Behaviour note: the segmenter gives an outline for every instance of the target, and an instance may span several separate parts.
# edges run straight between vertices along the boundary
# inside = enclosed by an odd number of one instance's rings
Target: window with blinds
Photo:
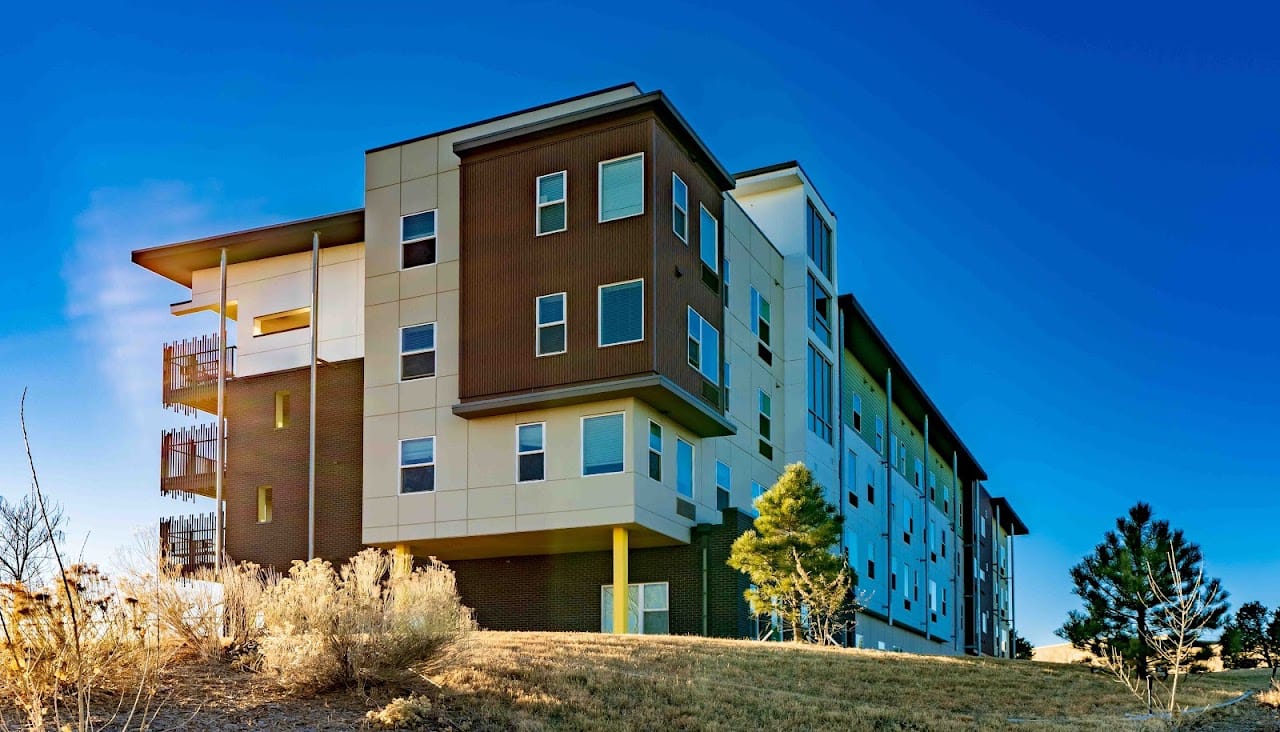
[[[537,216],[536,227],[536,235],[541,235],[565,231],[567,227],[567,171],[562,171],[541,176],[536,179]]]
[[[633,155],[599,163],[599,222],[605,222],[642,214],[644,207],[644,157],[643,152]]]
[[[662,482],[663,428],[657,422],[649,421],[649,430],[648,471],[650,478],[658,482]]]
[[[436,210],[430,210],[401,217],[401,268],[404,269],[436,263]]]
[[[408,439],[400,441],[401,494],[435,491],[435,477],[434,436],[424,438]]]
[[[545,480],[545,423],[538,423],[522,424],[517,426],[517,482],[532,482]]]
[[[404,381],[435,376],[436,360],[435,323],[429,323],[401,328],[401,380]]]
[[[625,425],[623,412],[582,418],[582,472],[584,476],[620,473],[624,468],[624,439]]]
[[[536,297],[536,357],[563,354],[567,349],[566,292]]]
[[[644,283],[643,278],[626,282],[604,285],[599,288],[598,321],[598,345],[602,347],[642,341],[644,328],[643,313],[643,297]]]

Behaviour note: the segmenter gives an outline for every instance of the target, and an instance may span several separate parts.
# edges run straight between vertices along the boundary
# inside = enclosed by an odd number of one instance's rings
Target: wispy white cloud
[[[67,290],[67,313],[78,338],[90,346],[119,407],[137,425],[151,422],[160,403],[160,348],[164,341],[198,335],[209,329],[211,319],[173,318],[168,311],[168,304],[186,298],[189,293],[183,287],[140,268],[130,261],[131,250],[186,240],[257,224],[261,214],[236,206],[239,222],[220,221],[215,211],[223,207],[218,186],[199,186],[177,181],[149,181],[133,187],[109,188],[93,191],[88,207],[75,219],[75,243],[62,271]]]

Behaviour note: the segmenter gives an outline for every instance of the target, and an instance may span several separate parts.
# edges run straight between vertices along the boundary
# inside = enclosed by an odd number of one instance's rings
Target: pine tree
[[[1067,622],[1056,632],[1077,647],[1104,657],[1113,650],[1135,666],[1139,679],[1148,676],[1152,647],[1149,639],[1161,630],[1156,623],[1166,599],[1179,595],[1175,575],[1181,577],[1183,594],[1192,591],[1190,584],[1202,575],[1203,557],[1199,546],[1186,540],[1182,531],[1171,529],[1168,522],[1154,520],[1151,505],[1139,502],[1124,516],[1117,519],[1115,530],[1107,532],[1103,541],[1070,572],[1075,592],[1084,602],[1084,610],[1069,613]],[[1217,579],[1203,579],[1194,590],[1202,597],[1211,599],[1204,609],[1206,630],[1219,628],[1227,611],[1226,596]],[[1176,567],[1170,564],[1171,549]]]
[[[1275,678],[1277,663],[1280,663],[1280,607],[1272,614],[1260,602],[1249,602],[1241,606],[1236,613],[1233,626],[1238,634],[1240,653],[1260,656],[1262,660],[1272,671],[1272,678]]]
[[[805,607],[804,594],[817,583],[840,584],[839,577],[843,571],[850,601],[855,576],[844,557],[832,552],[840,535],[842,520],[833,506],[824,499],[822,487],[815,482],[811,473],[801,462],[787,466],[779,481],[756,500],[757,516],[753,528],[742,535],[732,545],[728,565],[748,575],[753,586],[744,594],[756,616],[777,614],[798,641],[803,635],[803,617],[811,609]]]

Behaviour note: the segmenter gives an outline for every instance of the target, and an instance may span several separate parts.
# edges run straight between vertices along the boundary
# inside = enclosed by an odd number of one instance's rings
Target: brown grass
[[[1280,709],[1280,682],[1272,681],[1269,689],[1256,695],[1259,703],[1266,707],[1273,709]]]
[[[474,633],[468,643],[468,658],[436,679],[451,694],[447,705],[470,718],[479,728],[580,730],[597,729],[727,730],[748,729],[950,730],[1005,729],[1021,718],[1018,729],[1141,729],[1142,725],[1124,721],[1124,714],[1145,711],[1126,689],[1106,676],[1079,667],[1019,661],[940,657],[684,637],[619,637],[585,633]],[[1217,703],[1266,686],[1267,671],[1196,675],[1184,681],[1183,703],[1194,706]]]

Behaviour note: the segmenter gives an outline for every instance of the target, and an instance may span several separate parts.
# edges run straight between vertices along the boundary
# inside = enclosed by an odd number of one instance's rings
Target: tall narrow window
[[[275,408],[275,419],[274,421],[276,429],[283,429],[289,426],[290,420],[290,393],[287,391],[276,391],[274,396]]]
[[[633,155],[599,163],[599,222],[605,222],[642,214],[644,209],[644,160],[643,153]]]
[[[832,298],[823,285],[819,284],[812,274],[808,274],[808,282],[809,328],[826,345],[831,346],[831,308]]]
[[[876,422],[875,445],[876,452],[881,455],[884,455],[884,421],[882,417],[876,416]]]
[[[857,482],[857,465],[856,454],[851,450],[846,450],[845,454],[843,470],[845,488],[847,495],[847,499],[851,507],[858,507],[859,503],[858,493],[856,488]]]
[[[679,239],[687,244],[688,240],[688,189],[683,180],[673,172],[672,177],[672,221],[673,231]]]
[[[950,516],[950,486],[944,484],[943,489],[943,511],[945,515]]]
[[[897,463],[899,472],[905,477],[906,473],[907,450],[905,442],[898,438],[897,445]]]
[[[436,211],[432,210],[401,216],[401,269],[436,264]]]
[[[722,510],[728,508],[731,504],[731,467],[722,461],[716,461],[716,489],[717,509]]]
[[[831,382],[832,368],[829,362],[816,349],[813,345],[808,345],[808,363],[809,377],[807,381],[808,413],[808,424],[809,430],[828,443],[832,442],[833,431],[831,421]]]
[[[718,221],[704,206],[700,205],[699,240],[700,261],[714,273],[719,273],[719,228]]]
[[[924,469],[923,462],[918,458],[914,459],[913,482],[916,487],[920,488],[922,484],[923,476],[922,474]]]
[[[770,345],[770,329],[771,315],[769,302],[753,287],[751,291],[751,327],[753,334],[757,335],[761,345],[768,349]]]
[[[928,481],[929,501],[937,501],[937,474],[931,470],[928,474]]]
[[[599,324],[598,345],[602,347],[643,341],[644,335],[644,281],[640,279],[601,286],[598,292],[598,320]]]
[[[807,248],[809,257],[814,263],[818,270],[830,281],[832,277],[831,229],[811,201],[807,205]]]
[[[852,394],[852,427],[855,432],[860,432],[862,419],[862,399],[860,394]]]
[[[702,376],[712,383],[718,385],[720,364],[719,359],[719,331],[691,307],[688,307],[688,364],[700,372]]]
[[[565,231],[567,227],[567,171],[560,172],[539,176],[536,181],[537,215],[536,234],[541,235]]]
[[[530,423],[516,426],[517,446],[517,482],[532,482],[545,480],[545,423]]]
[[[657,422],[649,421],[649,436],[648,469],[649,477],[658,482],[662,482],[663,429]]]
[[[867,499],[869,503],[875,504],[875,489],[877,476],[874,461],[869,461],[867,465],[866,476],[866,481]]]
[[[868,542],[866,555],[867,559],[867,577],[874,580],[876,576],[876,554],[877,548],[875,542]]]
[[[616,413],[582,418],[582,472],[584,476],[620,473],[624,471],[624,444],[625,422],[623,413]]]
[[[722,402],[725,412],[729,413],[730,401],[731,377],[731,364],[726,360],[723,364],[723,375]]]
[[[677,493],[688,498],[693,498],[694,492],[694,474],[695,470],[694,453],[694,445],[677,437],[676,447],[677,479]]]
[[[771,441],[771,396],[760,390],[758,393],[758,410],[759,414],[758,431],[762,440]]]
[[[754,506],[767,490],[764,485],[756,481],[752,481],[752,504]]]
[[[566,293],[557,293],[537,297],[535,305],[536,313],[536,354],[538,357],[562,354],[567,351],[567,330]]]
[[[401,328],[401,380],[404,381],[435,376],[436,362],[435,323],[430,323]]]
[[[401,493],[405,494],[435,491],[435,437],[426,437],[400,441]]]
[[[903,541],[908,544],[912,543],[912,539],[914,532],[914,502],[909,500],[902,500],[901,505]]]
[[[271,485],[264,485],[257,488],[257,519],[258,523],[270,523],[272,520],[273,498]]]

